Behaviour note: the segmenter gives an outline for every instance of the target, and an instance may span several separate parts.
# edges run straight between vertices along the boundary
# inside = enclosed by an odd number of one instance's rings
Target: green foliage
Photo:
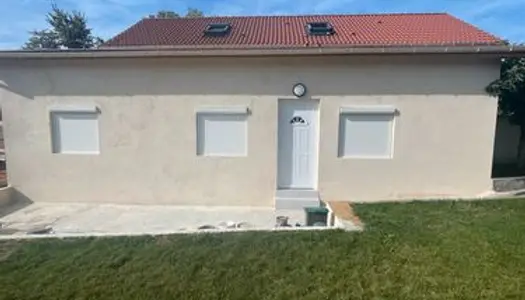
[[[157,18],[164,19],[175,18],[179,18],[180,16],[179,14],[174,12],[175,11],[160,10],[162,11],[156,12],[158,13],[154,16]]]
[[[499,101],[499,110],[500,114],[507,117],[511,123],[516,125],[525,126],[525,58],[507,58],[502,61],[500,78],[494,81],[487,86],[486,91],[491,95],[498,97]]]
[[[165,19],[176,18],[180,18],[181,16],[177,13],[173,11],[166,10],[162,10],[157,12],[157,14],[148,16],[151,18]],[[203,17],[204,13],[201,11],[195,8],[188,8],[186,15],[183,17],[192,18],[199,17]]]
[[[29,40],[25,44],[22,48],[28,50],[37,49],[56,49],[60,47],[58,39],[58,35],[54,31],[50,30],[40,30],[38,31],[36,30],[31,32],[31,36]]]
[[[502,61],[500,78],[489,84],[486,88],[488,94],[498,97],[499,102],[498,105],[499,114],[507,118],[511,124],[520,126],[520,134],[517,149],[517,166],[521,171],[525,171],[525,58],[507,58]]]
[[[91,30],[87,25],[87,20],[84,14],[78,11],[68,12],[53,5],[52,11],[47,14],[46,20],[50,27],[50,29],[30,32],[32,35],[27,43],[22,48],[30,50],[41,49],[86,49],[98,46],[103,42],[101,38],[93,36]]]
[[[489,201],[444,201],[395,204],[357,205],[354,209],[367,226],[364,232],[323,231],[309,232],[251,232],[241,233],[75,239],[40,239],[26,242],[0,241],[0,299],[124,299],[128,300],[141,299],[267,299],[353,299],[446,300],[453,299],[474,300],[523,299],[525,294],[525,233],[525,199]]]
[[[185,17],[192,17],[190,18],[203,17],[204,15],[205,14],[201,11],[195,8],[189,8],[187,12]]]

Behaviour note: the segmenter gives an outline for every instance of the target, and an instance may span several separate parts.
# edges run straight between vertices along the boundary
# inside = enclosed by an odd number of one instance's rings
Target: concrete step
[[[525,189],[525,177],[504,177],[502,178],[494,178],[493,181],[493,187],[494,191],[499,192],[505,192],[516,191],[520,190]]]
[[[277,190],[275,196],[275,209],[303,209],[306,207],[317,207],[321,204],[319,195],[318,191],[314,190],[298,189],[289,189],[285,190]]]

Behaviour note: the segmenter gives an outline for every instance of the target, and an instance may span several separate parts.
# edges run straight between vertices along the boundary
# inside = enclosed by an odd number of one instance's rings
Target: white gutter
[[[207,47],[203,48],[187,47],[136,47],[104,48],[84,50],[60,50],[26,51],[22,50],[10,51],[0,51],[0,59],[58,59],[81,58],[119,58],[142,57],[191,57],[214,56],[288,56],[311,55],[355,55],[388,54],[392,55],[399,54],[484,54],[500,56],[525,55],[525,46],[513,46],[483,45],[481,46],[404,46],[382,47],[334,47],[272,48],[267,47],[241,48],[219,48]]]

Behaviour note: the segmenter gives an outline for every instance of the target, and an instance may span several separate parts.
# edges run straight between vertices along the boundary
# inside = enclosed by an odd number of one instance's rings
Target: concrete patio
[[[47,227],[52,233],[44,235],[67,236],[117,235],[163,234],[206,231],[251,230],[273,230],[275,226],[277,216],[289,216],[289,224],[293,226],[297,224],[304,226],[305,222],[305,213],[301,210],[280,210],[276,211],[271,207],[211,207],[189,206],[129,205],[70,203],[34,203],[22,209],[0,218],[4,238],[25,235],[29,232],[38,231],[44,231]]]

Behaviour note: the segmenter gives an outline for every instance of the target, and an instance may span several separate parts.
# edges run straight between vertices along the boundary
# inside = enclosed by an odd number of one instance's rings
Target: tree
[[[162,10],[158,12],[157,13],[157,14],[152,17],[156,18],[165,19],[176,18],[180,18],[180,15],[176,13],[173,11]]]
[[[181,16],[177,13],[173,11],[166,10],[162,10],[157,12],[157,14],[148,16],[151,18],[167,19],[174,18],[180,18]],[[186,15],[183,17],[190,18],[201,17],[205,16],[203,12],[195,8],[188,8]]]
[[[31,50],[38,49],[85,49],[95,47],[99,45],[103,42],[101,38],[93,36],[91,30],[87,25],[87,20],[84,14],[78,11],[68,12],[59,8],[53,4],[52,11],[47,14],[47,22],[51,28],[50,29],[31,31],[32,35],[27,43],[22,48]]]
[[[500,78],[489,84],[486,88],[487,93],[493,96],[498,97],[499,101],[498,105],[499,115],[507,118],[511,124],[519,126],[520,130],[520,134],[517,152],[517,160],[518,168],[525,169],[525,58],[507,58],[502,61]]]
[[[204,17],[204,13],[201,11],[195,8],[189,8],[187,12],[185,17],[191,18]]]
[[[58,40],[58,35],[54,31],[50,30],[42,30],[38,31],[37,30],[30,32],[32,35],[22,48],[30,50],[33,49],[56,49],[60,47]]]

